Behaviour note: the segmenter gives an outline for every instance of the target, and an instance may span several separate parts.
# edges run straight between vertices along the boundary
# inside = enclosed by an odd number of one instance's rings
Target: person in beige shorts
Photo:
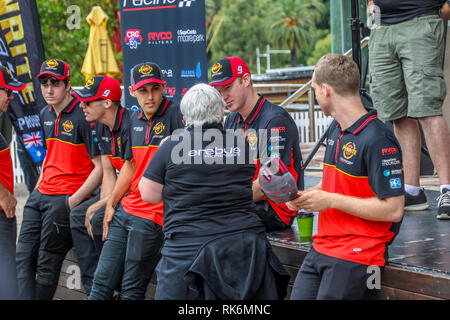
[[[395,2],[384,0],[367,0],[369,8],[377,23],[372,29],[369,45],[372,97],[380,119],[393,122],[395,134],[402,148],[405,183],[405,211],[426,210],[429,206],[424,191],[420,187],[420,163],[421,139],[419,123],[422,127],[424,135],[431,158],[439,176],[441,192],[438,203],[438,219],[450,219],[450,139],[449,130],[442,112],[442,105],[446,95],[446,88],[443,72],[444,46],[444,19],[450,18],[450,7],[446,0],[404,0]]]

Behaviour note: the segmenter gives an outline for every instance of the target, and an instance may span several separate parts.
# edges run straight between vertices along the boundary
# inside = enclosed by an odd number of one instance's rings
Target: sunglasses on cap
[[[39,78],[39,81],[41,85],[43,85],[47,84],[47,83],[49,79],[52,85],[57,85],[59,84],[61,80],[51,77],[46,77],[42,78]]]
[[[0,90],[2,90],[6,92],[8,97],[9,97],[11,96],[13,91],[7,88],[0,87]]]

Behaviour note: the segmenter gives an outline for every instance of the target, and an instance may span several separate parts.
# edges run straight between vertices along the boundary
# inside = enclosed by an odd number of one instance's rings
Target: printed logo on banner
[[[185,30],[181,29],[177,31],[177,41],[180,43],[201,43],[205,42],[205,35],[197,32],[197,30],[193,29],[187,29]]]
[[[33,162],[38,163],[43,161],[45,157],[46,153],[45,148],[44,150],[42,135],[41,131],[37,131],[33,132],[22,134],[24,145],[26,149],[32,158]]]
[[[196,1],[194,0],[180,0],[178,7],[180,8],[187,7],[191,7],[192,3]]]
[[[200,79],[202,75],[201,65],[200,62],[198,62],[195,69],[193,69],[181,70],[181,72],[180,77],[185,78],[198,78]]]
[[[173,70],[171,69],[161,69],[162,74],[164,78],[172,78],[173,76]]]
[[[150,45],[169,44],[173,44],[172,40],[173,36],[172,32],[168,31],[162,31],[160,32],[149,32],[148,35],[148,44]]]
[[[141,31],[138,29],[130,29],[126,31],[124,41],[126,45],[130,47],[130,49],[137,49],[138,45],[139,45],[142,43],[143,39],[141,35]]]

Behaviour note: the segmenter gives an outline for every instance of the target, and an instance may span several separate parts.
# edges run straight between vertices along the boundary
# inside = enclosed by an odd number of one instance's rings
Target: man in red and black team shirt
[[[111,299],[115,288],[121,283],[121,299],[144,299],[146,288],[156,265],[160,257],[160,250],[163,240],[162,224],[163,220],[163,203],[150,204],[142,200],[138,187],[139,182],[158,148],[161,141],[175,130],[183,127],[182,116],[178,105],[163,97],[166,84],[162,77],[162,72],[156,63],[146,62],[134,66],[131,71],[131,81],[130,92],[137,100],[143,111],[133,113],[130,120],[131,140],[123,144],[125,161],[118,177],[113,191],[107,203],[105,211],[103,237],[105,241],[94,277],[92,289],[89,296],[89,300],[106,299]]]
[[[250,147],[257,150],[256,171],[253,180],[253,198],[257,208],[257,213],[261,218],[266,227],[267,232],[287,228],[291,226],[297,212],[288,209],[284,203],[280,204],[272,202],[262,192],[257,179],[260,166],[270,158],[279,158],[284,162],[295,179],[299,190],[303,190],[303,171],[301,167],[302,158],[300,149],[298,131],[294,121],[287,111],[280,107],[271,103],[263,97],[258,95],[253,87],[250,72],[245,62],[238,57],[226,57],[216,62],[211,71],[212,80],[209,85],[216,87],[227,104],[227,109],[232,112],[226,117],[224,129],[242,129],[248,140]]]
[[[9,145],[3,135],[0,132],[0,300],[7,299],[17,299],[17,279],[15,259],[16,249],[17,222],[16,221],[15,210],[17,202],[14,196],[14,178],[12,162]],[[14,99],[13,91],[22,91],[26,85],[12,78],[8,69],[4,66],[0,66],[0,112],[6,112],[10,100]]]
[[[362,103],[359,95],[360,75],[356,63],[350,58],[334,54],[330,54],[321,58],[317,64],[312,79],[312,85],[321,108],[326,115],[331,115],[339,124],[329,130],[326,147],[322,183],[299,194],[299,198],[287,203],[289,208],[296,210],[303,208],[309,211],[319,211],[318,232],[313,238],[313,247],[307,255],[298,273],[291,295],[291,299],[361,299],[367,288],[368,266],[384,266],[388,257],[387,246],[397,234],[404,211],[403,171],[400,147],[395,137],[377,117],[376,111],[367,112]]]
[[[36,77],[40,80],[42,94],[48,105],[41,110],[40,117],[47,149],[47,153],[36,188],[31,194],[24,208],[23,220],[17,247],[17,268],[20,299],[52,299],[57,286],[62,263],[66,254],[72,246],[72,241],[69,223],[69,215],[71,210],[87,199],[100,184],[102,177],[101,159],[97,144],[93,140],[90,124],[85,120],[83,112],[79,107],[80,101],[70,94],[70,68],[63,60],[51,59],[43,62],[40,69],[40,74]]]
[[[131,110],[123,108],[120,104],[122,93],[119,82],[108,76],[95,76],[88,80],[83,88],[72,93],[81,101],[80,107],[83,109],[87,122],[95,122],[93,129],[94,141],[98,142],[101,154],[103,173],[102,183],[100,195],[92,198],[70,212],[70,221],[73,243],[81,273],[81,277],[86,294],[90,293],[94,274],[103,244],[102,238],[104,211],[106,203],[110,196],[115,184],[117,175],[123,164],[123,145],[128,145],[130,122],[130,116]]]

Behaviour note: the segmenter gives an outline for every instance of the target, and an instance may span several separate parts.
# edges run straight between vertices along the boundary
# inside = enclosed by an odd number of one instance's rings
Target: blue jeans
[[[16,257],[19,293],[19,299],[30,300],[34,299],[47,300],[52,299],[57,287],[61,268],[64,259],[67,253],[72,247],[72,241],[69,224],[69,210],[67,201],[68,195],[47,195],[40,193],[36,188],[29,197],[25,206],[23,214],[23,219],[19,239],[17,245]]]
[[[10,218],[6,218],[4,211],[0,210],[0,300],[9,299],[17,299],[17,277],[15,260],[17,227],[16,217]]]
[[[78,264],[80,268],[81,278],[86,294],[89,295],[92,286],[92,282],[99,256],[94,240],[89,235],[85,226],[85,222],[86,212],[89,207],[90,206],[99,200],[100,196],[97,195],[79,205],[70,212],[70,226],[72,237],[74,250],[77,256]],[[93,215],[101,215],[103,220],[104,206]]]
[[[163,241],[163,236],[162,227],[150,220],[138,217],[125,212],[121,205],[118,205],[111,223],[108,235],[103,247],[95,273],[89,300],[105,300],[112,299],[114,290],[119,286],[121,280],[121,300],[144,300],[146,289],[155,268],[160,258],[160,251]]]

